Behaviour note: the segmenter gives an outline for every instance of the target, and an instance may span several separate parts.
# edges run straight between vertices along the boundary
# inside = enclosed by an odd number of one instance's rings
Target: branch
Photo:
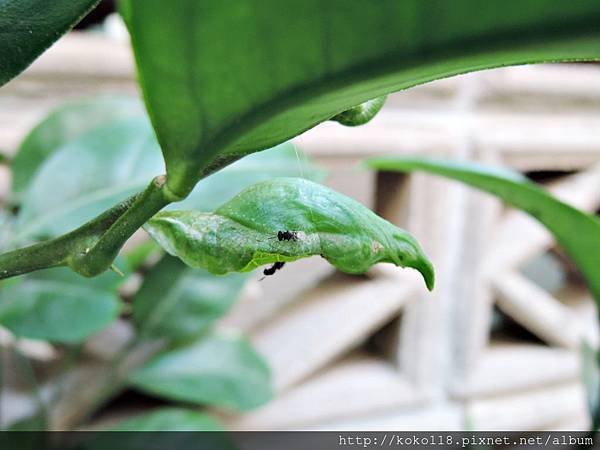
[[[41,269],[62,266],[67,266],[81,275],[91,277],[98,275],[109,268],[121,248],[130,236],[158,211],[173,201],[180,200],[166,189],[164,175],[155,178],[143,192],[135,195],[122,202],[73,231],[59,237],[23,248],[11,251],[0,255],[0,279],[8,278]]]

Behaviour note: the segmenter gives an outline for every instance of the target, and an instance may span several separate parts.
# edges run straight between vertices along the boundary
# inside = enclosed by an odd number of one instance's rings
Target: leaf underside
[[[160,0],[124,0],[120,5],[131,35],[143,93],[166,161],[169,189],[184,196],[201,177],[248,153],[273,147],[338,114],[371,99],[432,80],[481,69],[526,63],[589,60],[600,58],[600,3],[596,1],[561,2],[553,0],[486,1],[484,8],[479,0],[458,0],[447,2],[417,0],[362,2],[307,0],[178,0],[171,2]]]

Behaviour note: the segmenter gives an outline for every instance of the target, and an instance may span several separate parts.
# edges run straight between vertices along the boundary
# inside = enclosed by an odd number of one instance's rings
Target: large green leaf
[[[144,114],[143,106],[137,98],[118,96],[103,96],[64,105],[51,112],[48,116],[30,131],[21,144],[11,164],[12,174],[12,197],[17,200],[26,190],[33,178],[36,171],[49,156],[64,145],[90,130],[123,118]]]
[[[23,70],[36,58],[63,34],[70,29],[97,4],[100,0],[1,0],[0,5],[0,34],[2,38],[0,46],[0,85],[4,84]]]
[[[412,267],[420,271],[428,287],[433,288],[434,275],[432,266],[413,237],[405,231],[384,220],[356,201],[316,183],[301,178],[278,178],[256,184],[246,189],[212,213],[203,213],[195,211],[176,211],[159,213],[146,224],[146,230],[171,254],[177,256],[190,266],[203,268],[219,275],[234,271],[248,271],[265,264],[292,261],[312,255],[320,255],[340,270],[350,273],[365,273],[374,263],[387,262],[404,267]],[[293,239],[280,239],[280,232],[293,232]]]
[[[163,353],[132,374],[129,379],[132,385],[149,393],[173,400],[223,406],[240,410],[247,410],[265,403],[271,398],[270,376],[269,369],[263,360],[244,339],[232,336],[207,336],[191,346]]]
[[[169,189],[184,196],[202,175],[225,165],[245,154],[274,146],[345,110],[373,98],[435,79],[479,69],[532,62],[591,59],[600,58],[600,2],[594,0],[571,2],[551,0],[524,0],[516,2],[467,0],[441,1],[403,0],[358,1],[338,0],[179,0],[168,2],[161,0],[123,0],[120,5],[131,35],[144,97],[166,160]]]
[[[56,268],[33,274],[13,281],[5,282],[0,288],[0,324],[13,332],[16,336],[60,342],[78,342],[103,328],[117,317],[121,308],[116,292],[116,287],[123,279],[114,273],[107,272],[92,280],[85,279],[65,268]]]
[[[206,332],[213,322],[224,314],[238,297],[246,277],[240,274],[234,274],[218,277],[201,270],[193,269],[186,265],[176,258],[166,256],[145,276],[143,285],[133,300],[133,309],[136,326],[143,337],[159,338],[163,337],[175,342],[187,341]]]
[[[510,204],[527,212],[547,227],[574,262],[585,277],[596,300],[600,305],[600,219],[560,201],[520,174],[509,170],[491,167],[474,163],[448,161],[420,158],[391,158],[375,158],[368,161],[369,166],[378,170],[407,172],[420,170],[457,180],[493,194]]]

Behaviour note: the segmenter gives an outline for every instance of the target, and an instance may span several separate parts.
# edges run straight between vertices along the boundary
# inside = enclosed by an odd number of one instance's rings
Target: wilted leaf
[[[207,336],[191,346],[163,353],[132,374],[130,380],[133,386],[155,395],[173,400],[223,406],[240,410],[245,410],[261,405],[271,398],[270,376],[268,368],[263,360],[244,339],[231,336]]]
[[[404,267],[412,267],[421,272],[428,287],[433,288],[434,275],[432,266],[413,237],[405,231],[384,220],[356,201],[316,183],[296,178],[278,178],[251,186],[212,213],[202,213],[194,211],[176,211],[159,213],[146,224],[146,230],[171,254],[177,256],[192,267],[200,267],[217,274],[239,271],[248,271],[265,264],[292,261],[313,255],[320,255],[340,270],[350,273],[364,273],[377,262],[387,262]],[[279,232],[293,232],[292,239],[279,239]]]

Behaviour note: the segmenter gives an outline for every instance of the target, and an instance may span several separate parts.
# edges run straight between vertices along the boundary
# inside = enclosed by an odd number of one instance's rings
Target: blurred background
[[[487,71],[435,82],[392,95],[381,113],[368,125],[351,129],[327,122],[297,138],[294,143],[328,173],[325,184],[353,197],[416,236],[435,265],[438,278],[435,290],[429,294],[416,272],[380,266],[361,277],[338,274],[318,257],[294,263],[260,283],[258,274],[244,289],[242,297],[218,326],[243,330],[271,367],[276,397],[265,406],[244,415],[214,411],[230,429],[477,430],[585,430],[589,425],[585,395],[581,384],[581,341],[599,346],[595,306],[580,276],[543,227],[523,213],[505,207],[500,201],[455,183],[424,175],[407,176],[369,171],[360,164],[368,156],[417,154],[475,160],[510,167],[545,185],[560,198],[586,211],[600,211],[600,66],[595,64],[530,65]],[[63,102],[107,94],[138,94],[131,52],[120,20],[106,1],[95,19],[84,22],[85,29],[68,34],[0,93],[0,151],[10,157],[30,128]],[[5,384],[2,395],[2,420],[6,423],[27,415],[36,403],[30,394]],[[151,407],[154,401],[136,393],[125,393],[110,404],[97,419],[99,423]],[[105,349],[118,344],[128,332],[125,322],[118,322],[86,344],[89,358],[100,357]],[[20,340],[23,352],[41,367],[57,357],[52,346],[40,341]],[[10,169],[0,165],[0,199],[6,199],[10,186]],[[0,329],[0,345],[8,348],[15,343],[9,332]],[[64,415],[78,406],[73,395]]]

